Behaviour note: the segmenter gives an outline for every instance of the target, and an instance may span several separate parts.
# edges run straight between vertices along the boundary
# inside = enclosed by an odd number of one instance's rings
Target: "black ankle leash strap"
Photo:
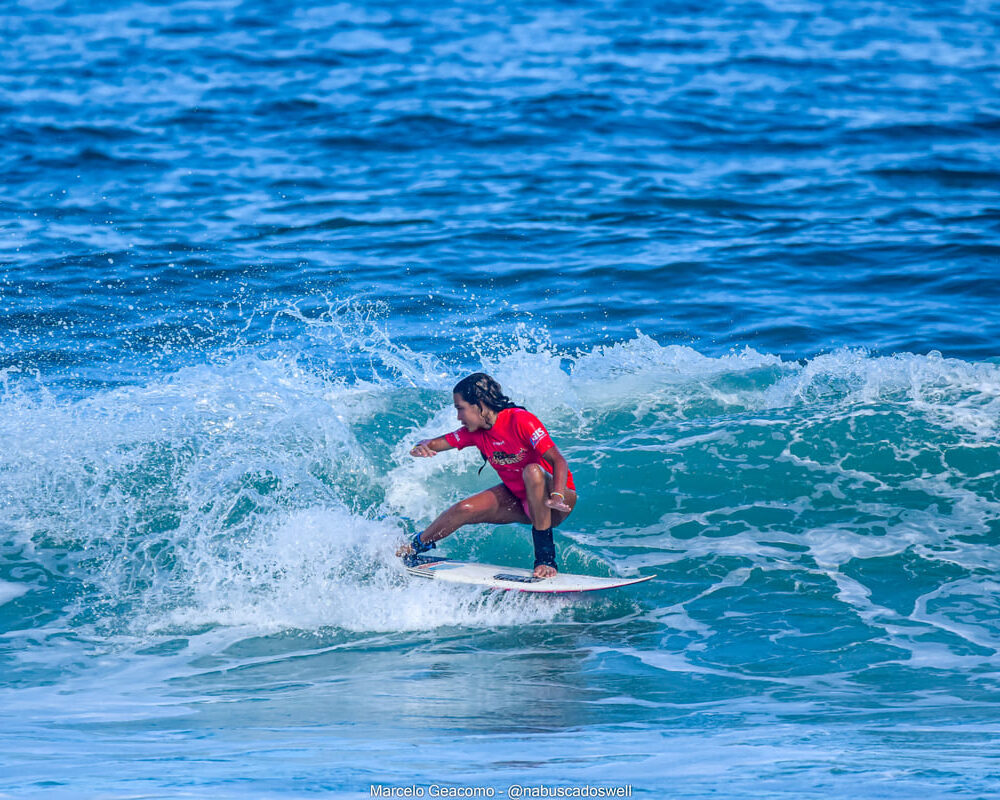
[[[533,527],[532,532],[535,554],[535,567],[542,565],[546,565],[557,569],[552,529],[551,527],[543,530],[540,530]]]

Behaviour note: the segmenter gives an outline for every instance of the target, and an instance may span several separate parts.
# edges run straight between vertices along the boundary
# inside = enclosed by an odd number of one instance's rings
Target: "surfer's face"
[[[455,393],[453,397],[458,419],[469,432],[489,427],[488,426],[483,415],[483,409],[478,405],[474,405],[469,403],[462,398],[460,394]]]

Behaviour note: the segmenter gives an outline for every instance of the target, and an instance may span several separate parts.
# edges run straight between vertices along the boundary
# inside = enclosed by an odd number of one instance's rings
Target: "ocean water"
[[[0,16],[0,797],[373,797],[373,787],[514,797],[612,786],[647,798],[989,798],[1000,794],[1000,14],[996,2],[769,0],[740,2],[278,3],[271,0],[7,0]],[[655,580],[604,597],[573,599],[489,593],[409,579],[392,554],[399,538],[493,480],[468,451],[418,461],[406,455],[414,440],[456,428],[449,388],[471,370],[486,370],[547,424],[575,473],[581,502],[556,537],[564,570],[610,575],[656,574]],[[509,565],[531,562],[530,535],[522,526],[471,526],[441,545],[444,554]]]

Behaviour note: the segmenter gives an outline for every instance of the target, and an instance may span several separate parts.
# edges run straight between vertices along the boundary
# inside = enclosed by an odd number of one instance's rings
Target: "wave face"
[[[378,377],[366,382],[308,368],[293,358],[237,355],[80,399],[8,387],[0,403],[5,449],[0,466],[4,552],[0,589],[5,700],[28,721],[8,726],[12,737],[57,714],[71,736],[89,730],[108,746],[135,732],[126,760],[156,751],[154,732],[222,727],[220,749],[239,726],[266,727],[276,714],[289,742],[266,750],[271,758],[318,724],[348,750],[420,741],[428,727],[439,732],[429,753],[454,741],[416,707],[430,702],[487,739],[467,751],[451,780],[526,777],[523,764],[491,769],[481,763],[495,743],[520,754],[525,728],[551,731],[539,737],[555,756],[571,729],[600,751],[601,772],[627,783],[629,759],[641,756],[655,786],[681,771],[694,794],[724,779],[804,786],[835,768],[868,782],[873,741],[890,761],[924,746],[920,781],[939,790],[958,778],[936,742],[956,736],[979,743],[961,780],[983,786],[997,703],[989,686],[1000,642],[996,620],[1000,367],[931,355],[880,357],[844,350],[793,363],[748,349],[717,358],[642,336],[568,356],[543,344],[512,346],[481,363],[546,421],[574,471],[582,502],[557,539],[565,570],[604,574],[656,573],[657,579],[639,589],[585,603],[481,592],[408,579],[391,554],[395,541],[459,498],[491,484],[467,450],[416,461],[405,456],[410,442],[456,426],[448,388],[460,375],[441,363],[390,347]],[[443,545],[449,555],[512,564],[530,561],[530,536],[519,526],[474,526]],[[559,769],[562,780],[580,780],[594,764],[585,759]],[[678,740],[680,754],[648,748],[649,739]],[[205,781],[235,781],[226,760]],[[306,762],[328,754],[327,745],[312,744]],[[342,789],[359,780],[345,761]],[[403,779],[409,768],[395,767],[384,780]]]
[[[372,797],[369,786],[466,786],[634,784],[634,796],[927,798],[1000,795],[996,769],[1000,313],[996,3],[727,1],[353,2],[9,0],[0,24],[0,713],[0,795],[282,797],[321,793]],[[656,573],[653,582],[586,601],[481,593],[409,579],[392,556],[397,541],[494,479],[468,451],[410,460],[413,440],[455,428],[450,387],[470,371],[486,370],[547,424],[573,467],[581,503],[557,537],[564,569],[595,574]],[[530,535],[521,526],[473,526],[441,547],[448,555],[510,565],[531,561]]]

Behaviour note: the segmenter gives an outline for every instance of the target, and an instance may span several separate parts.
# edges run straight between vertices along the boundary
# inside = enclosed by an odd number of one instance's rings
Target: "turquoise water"
[[[637,798],[993,797],[999,790],[1000,376],[997,9],[989,4],[666,3],[335,5],[263,2],[14,3],[0,21],[6,59],[0,82],[0,644],[0,795],[15,797],[372,797],[371,786],[467,789],[630,787]],[[468,371],[484,369],[546,423],[572,467],[582,499],[556,540],[564,569],[602,575],[656,574],[654,581],[584,600],[492,593],[410,579],[392,554],[400,537],[492,480],[471,452],[410,459],[412,442],[456,427],[449,388]],[[444,543],[445,555],[511,565],[531,562],[527,528],[473,526]]]

